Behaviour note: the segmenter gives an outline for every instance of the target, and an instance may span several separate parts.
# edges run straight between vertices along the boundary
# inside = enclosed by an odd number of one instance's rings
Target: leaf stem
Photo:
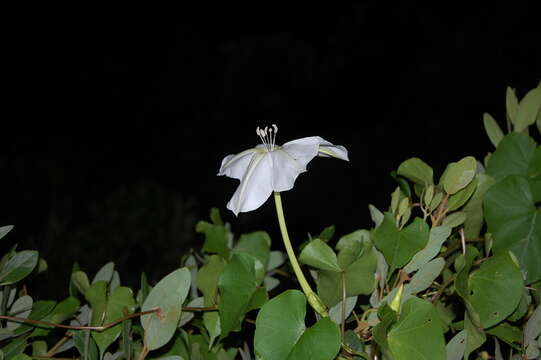
[[[317,313],[324,317],[328,317],[328,313],[326,307],[316,293],[312,290],[301,269],[295,254],[289,237],[285,220],[280,192],[274,192],[274,198],[276,207],[277,215],[282,237],[287,254],[296,276],[304,293],[306,296],[308,301]]]

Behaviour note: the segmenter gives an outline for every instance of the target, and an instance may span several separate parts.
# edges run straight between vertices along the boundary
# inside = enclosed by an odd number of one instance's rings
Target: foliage
[[[481,162],[469,155],[450,163],[442,174],[435,174],[431,166],[418,158],[406,159],[392,174],[398,183],[390,198],[390,206],[381,212],[374,204],[369,206],[374,228],[359,229],[335,239],[335,227],[328,227],[301,245],[299,260],[310,272],[320,298],[329,309],[329,317],[321,317],[311,310],[303,293],[289,287],[290,268],[285,255],[264,231],[235,235],[216,209],[211,210],[210,221],[200,221],[194,228],[203,240],[201,246],[183,257],[179,266],[156,283],[150,282],[144,272],[140,274],[140,285],[137,290],[124,286],[113,262],[106,264],[92,276],[74,265],[67,288],[69,296],[64,299],[37,300],[26,281],[37,276],[46,278],[46,264],[36,251],[13,248],[0,259],[0,359],[21,359],[63,356],[88,360],[107,359],[252,359],[395,359],[539,359],[541,344],[541,265],[541,148],[534,139],[535,132],[541,132],[541,84],[519,100],[512,88],[508,89],[506,99],[506,131],[488,114],[483,115],[483,124],[495,150]],[[0,238],[7,236],[13,226],[0,227]],[[61,324],[70,327],[62,329],[52,324]]]

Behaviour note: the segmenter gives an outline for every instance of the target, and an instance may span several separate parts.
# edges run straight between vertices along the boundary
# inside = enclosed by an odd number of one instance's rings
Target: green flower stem
[[[282,204],[280,192],[274,192],[274,197],[279,224],[281,233],[288,257],[298,280],[303,291],[306,296],[308,301],[315,311],[324,317],[328,317],[328,313],[326,307],[316,293],[312,290],[301,269],[291,244],[287,229]]]

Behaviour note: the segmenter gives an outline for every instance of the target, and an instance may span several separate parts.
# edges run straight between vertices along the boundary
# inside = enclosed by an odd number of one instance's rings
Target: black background
[[[15,230],[1,241],[3,250],[19,242],[19,248],[36,248],[49,263],[50,274],[66,278],[75,259],[90,273],[111,259],[130,280],[145,269],[157,278],[177,267],[184,249],[202,242],[193,230],[194,220],[207,218],[210,207],[218,207],[235,232],[264,229],[275,238],[273,247],[280,248],[272,200],[259,209],[236,217],[224,207],[236,188],[237,180],[216,176],[222,157],[257,145],[256,126],[279,125],[278,144],[306,136],[317,135],[348,148],[351,162],[316,158],[298,179],[295,188],[283,195],[290,231],[297,244],[329,224],[336,224],[338,236],[371,225],[367,204],[385,209],[395,184],[389,173],[404,160],[415,155],[433,166],[437,177],[447,164],[470,154],[481,160],[493,148],[483,132],[482,114],[489,111],[503,126],[505,117],[505,88],[515,87],[520,98],[541,79],[541,63],[539,19],[532,7],[495,2],[488,7],[418,6],[409,1],[394,4],[366,1],[313,4],[205,4],[166,8],[65,8],[24,11],[14,18],[5,43],[7,101],[5,105],[0,172],[2,178],[0,216],[1,224],[15,224]],[[173,230],[158,243],[149,234],[176,221],[183,215],[182,238]],[[155,189],[156,196],[137,198],[137,188]],[[170,212],[177,198],[188,210],[184,213]],[[149,211],[132,222],[125,220],[141,207]],[[136,227],[141,218],[149,223],[143,232]],[[121,209],[114,217],[108,212],[110,208]],[[160,220],[153,223],[152,216],[159,212]],[[76,234],[83,227],[87,235]]]

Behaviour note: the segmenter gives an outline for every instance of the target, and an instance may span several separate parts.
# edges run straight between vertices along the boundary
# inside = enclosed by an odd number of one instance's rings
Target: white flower
[[[235,155],[228,155],[223,160],[218,175],[224,175],[241,180],[240,184],[226,207],[235,213],[252,211],[261,206],[273,192],[282,192],[293,188],[295,180],[299,174],[306,171],[306,166],[315,156],[334,157],[349,161],[346,147],[334,145],[318,136],[307,137],[288,142],[281,146],[275,145],[277,126],[273,124],[271,128],[255,129],[263,143]]]

